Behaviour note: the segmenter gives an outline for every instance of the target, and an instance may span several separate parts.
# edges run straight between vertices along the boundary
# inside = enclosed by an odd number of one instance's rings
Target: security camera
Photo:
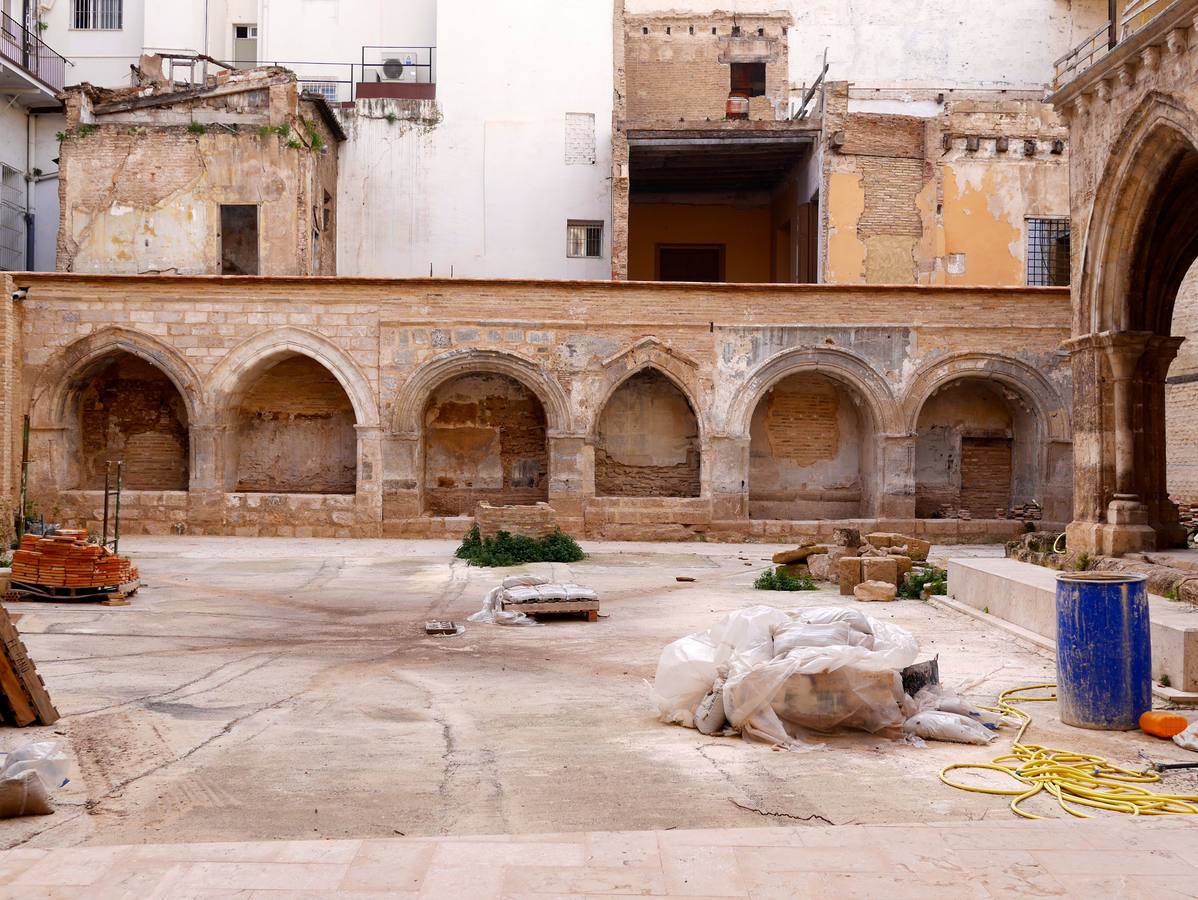
[[[28,291],[28,287],[20,287],[11,294],[11,300],[15,302],[26,298]]]

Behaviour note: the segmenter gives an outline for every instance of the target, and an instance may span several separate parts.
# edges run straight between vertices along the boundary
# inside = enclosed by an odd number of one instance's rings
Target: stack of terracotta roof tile
[[[13,554],[12,581],[54,587],[96,587],[117,585],[138,579],[138,572],[128,559],[111,553],[108,549],[95,544],[87,543],[87,532],[82,530],[61,530],[45,537],[27,534],[21,537],[20,548]]]

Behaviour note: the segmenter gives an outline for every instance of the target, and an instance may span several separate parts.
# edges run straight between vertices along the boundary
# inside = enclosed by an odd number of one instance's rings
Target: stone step
[[[1010,559],[980,558],[949,559],[948,594],[966,606],[989,614],[1042,637],[1056,645],[1056,613],[1055,609],[1056,571],[1043,567]],[[1152,672],[1155,680],[1166,674],[1174,691],[1198,694],[1198,607],[1149,594],[1150,632],[1152,647]]]

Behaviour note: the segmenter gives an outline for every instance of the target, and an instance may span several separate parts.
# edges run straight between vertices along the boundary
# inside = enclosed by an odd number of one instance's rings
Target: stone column
[[[1103,343],[1112,376],[1112,385],[1114,405],[1115,469],[1115,491],[1113,504],[1117,501],[1124,504],[1139,503],[1135,482],[1136,457],[1135,450],[1135,430],[1132,383],[1150,335],[1138,332],[1109,333]]]
[[[712,522],[735,523],[746,526],[749,515],[749,437],[737,435],[714,435],[709,439],[706,454],[707,483],[712,505]]]
[[[209,422],[203,423],[192,423],[189,428],[188,437],[190,448],[190,462],[189,491],[220,491],[224,489],[224,475],[222,461],[223,427]]]
[[[594,464],[593,447],[588,445],[585,436],[580,435],[551,433],[548,438],[549,462],[549,502],[553,506],[559,526],[565,531],[576,536],[583,534],[585,529],[585,500],[594,494]]]
[[[876,518],[889,520],[913,520],[915,516],[915,434],[879,434],[878,470],[875,478],[876,504]],[[905,530],[910,526],[898,525],[895,530]]]
[[[357,469],[355,499],[355,522],[353,526],[355,534],[362,536],[378,535],[383,515],[381,480],[382,466],[382,426],[354,424],[357,441]]]
[[[1142,398],[1142,427],[1140,431],[1137,469],[1143,500],[1147,509],[1148,524],[1156,531],[1158,548],[1185,545],[1185,529],[1180,525],[1177,507],[1169,497],[1167,473],[1166,381],[1169,369],[1185,338],[1155,335],[1148,340],[1140,368],[1137,388]]]
[[[422,514],[422,482],[420,434],[413,432],[380,434],[379,443],[381,478],[381,516],[384,521],[414,519]]]

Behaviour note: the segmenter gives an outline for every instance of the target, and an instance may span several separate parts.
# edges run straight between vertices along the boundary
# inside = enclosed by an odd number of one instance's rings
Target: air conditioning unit
[[[412,54],[406,54],[401,57],[392,57],[384,59],[382,65],[376,69],[376,79],[380,81],[403,82],[415,83],[418,78],[418,69],[416,65],[416,57]]]

